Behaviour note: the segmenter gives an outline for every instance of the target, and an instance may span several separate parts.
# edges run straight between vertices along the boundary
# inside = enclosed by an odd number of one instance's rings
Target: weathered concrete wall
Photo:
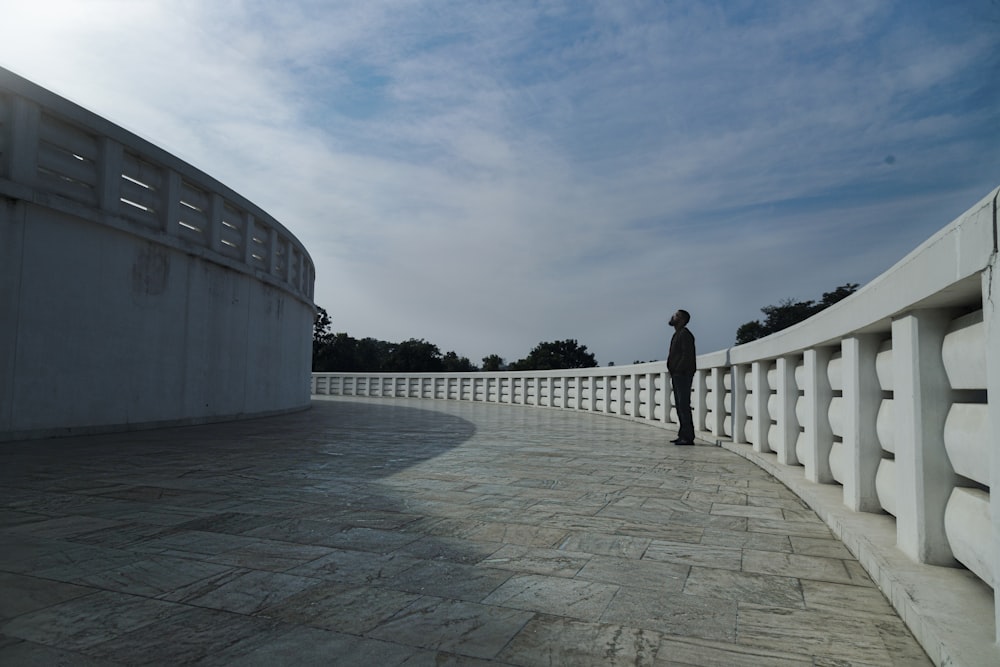
[[[0,440],[217,420],[307,408],[311,359],[313,269],[305,249],[285,229],[248,201],[187,164],[91,114],[0,69]]]

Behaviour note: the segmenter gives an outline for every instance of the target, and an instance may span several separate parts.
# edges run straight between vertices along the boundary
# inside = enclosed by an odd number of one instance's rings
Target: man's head
[[[690,314],[685,310],[679,308],[671,317],[668,323],[671,326],[678,327],[682,327],[687,325],[691,318]]]

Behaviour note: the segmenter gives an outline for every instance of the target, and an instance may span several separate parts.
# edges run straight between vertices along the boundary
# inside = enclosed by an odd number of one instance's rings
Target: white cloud
[[[998,119],[994,104],[970,91],[969,73],[997,64],[986,26],[949,14],[947,28],[899,3],[795,3],[737,6],[732,3],[503,3],[166,1],[0,2],[9,29],[0,45],[1,64],[105,116],[198,166],[274,214],[306,244],[317,266],[317,302],[332,314],[335,329],[394,341],[418,336],[477,361],[491,352],[515,360],[539,341],[575,337],[607,364],[664,356],[666,314],[680,305],[692,311],[703,352],[730,344],[738,324],[758,316],[760,307],[786,297],[813,298],[843,282],[867,280],[883,270],[995,185],[1000,151],[985,151],[980,130]],[[800,294],[786,294],[790,274]],[[976,153],[979,171],[965,166]]]

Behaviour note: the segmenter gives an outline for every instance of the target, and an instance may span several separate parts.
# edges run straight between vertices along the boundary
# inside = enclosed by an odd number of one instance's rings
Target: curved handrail
[[[1000,280],[997,188],[873,281],[839,303],[790,328],[757,341],[699,356],[691,401],[698,436],[742,454],[768,470],[808,501],[855,553],[937,664],[1000,664],[1000,654],[995,642],[1000,596],[1000,512],[990,490],[1000,473]],[[551,371],[420,374],[388,373],[313,373],[312,394],[468,400],[587,411],[677,428],[665,363],[655,362],[627,366]],[[965,566],[979,581],[962,576],[956,565]]]

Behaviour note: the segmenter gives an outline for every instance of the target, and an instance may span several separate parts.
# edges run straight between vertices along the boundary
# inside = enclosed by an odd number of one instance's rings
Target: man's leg
[[[679,423],[678,441],[688,443],[694,442],[694,432],[691,405],[691,390],[693,382],[693,376],[672,376],[675,402]]]

